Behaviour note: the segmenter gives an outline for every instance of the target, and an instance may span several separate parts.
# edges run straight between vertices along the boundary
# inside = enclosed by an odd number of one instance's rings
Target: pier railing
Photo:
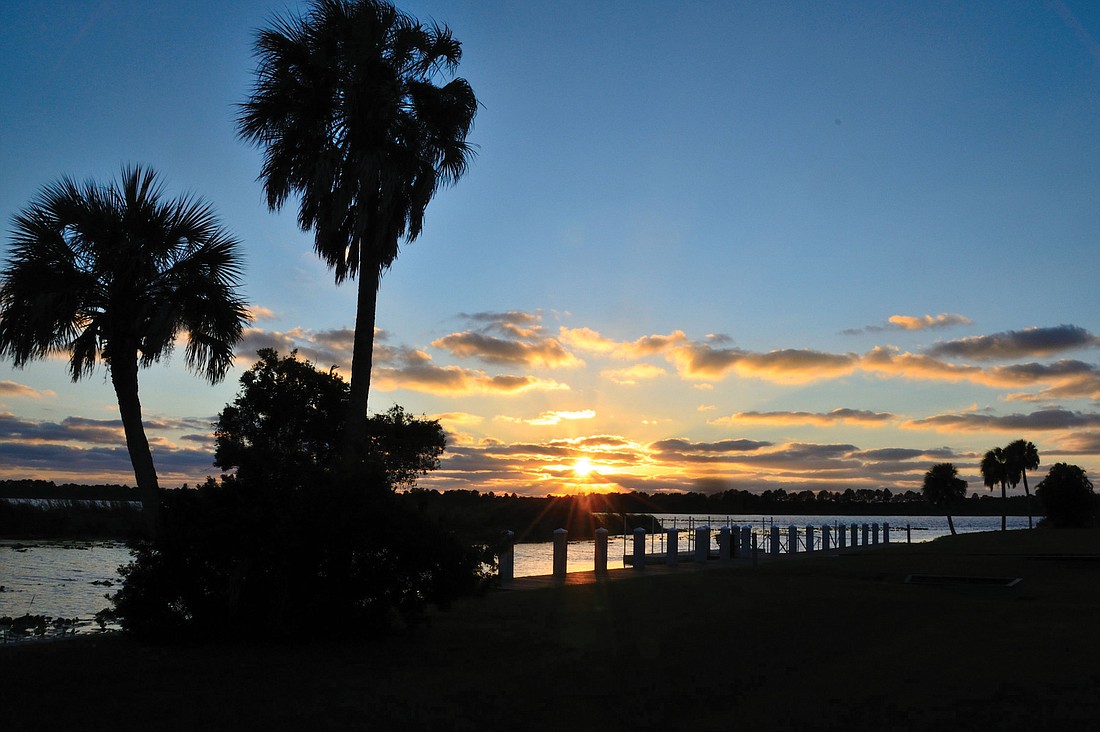
[[[709,517],[705,524],[689,516],[686,528],[679,528],[679,519],[670,519],[668,527],[662,520],[659,530],[649,532],[643,527],[634,528],[633,541],[624,534],[622,564],[641,571],[649,564],[677,565],[682,562],[731,561],[750,558],[754,563],[761,557],[845,550],[891,543],[892,526],[888,523],[871,523],[831,524],[781,527],[772,520],[765,519],[747,524],[734,524],[727,518],[724,525],[715,526]],[[556,580],[564,581],[568,565],[568,532],[563,528],[554,531],[553,575]],[[509,531],[504,534],[498,562],[499,580],[506,584],[514,578],[514,535]],[[593,569],[598,576],[607,572],[608,544],[608,530],[602,527],[596,530]]]

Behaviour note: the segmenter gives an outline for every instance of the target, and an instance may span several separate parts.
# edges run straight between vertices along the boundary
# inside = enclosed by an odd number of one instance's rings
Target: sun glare
[[[582,478],[587,476],[596,469],[588,458],[579,458],[574,463],[572,468],[575,475]]]

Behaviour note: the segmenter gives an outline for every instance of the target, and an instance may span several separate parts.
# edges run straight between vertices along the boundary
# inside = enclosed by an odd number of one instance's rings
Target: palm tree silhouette
[[[1004,451],[998,446],[985,453],[980,464],[980,469],[984,485],[991,490],[998,484],[1001,489],[1002,499],[1007,499],[1006,490],[1009,480]],[[1006,500],[1002,500],[1002,531],[1007,529]]]
[[[956,534],[951,513],[951,506],[956,502],[964,498],[967,485],[966,481],[957,477],[957,470],[952,463],[941,463],[934,466],[925,473],[922,489],[925,496],[931,503],[944,509],[952,535]]]
[[[1027,499],[1029,524],[1029,528],[1033,528],[1033,515],[1031,501],[1031,495],[1026,476],[1026,471],[1038,469],[1040,461],[1036,446],[1032,442],[1021,439],[1008,444],[1003,450],[1008,480],[1014,489],[1022,478]]]
[[[298,222],[302,230],[313,230],[315,251],[335,273],[336,284],[358,276],[356,317],[349,406],[341,456],[348,471],[366,455],[366,426],[378,291],[381,275],[397,258],[401,238],[410,243],[421,233],[426,207],[439,187],[456,182],[466,171],[473,153],[466,141],[478,104],[469,83],[460,77],[438,86],[436,80],[454,73],[461,58],[461,46],[446,26],[425,26],[382,0],[314,0],[308,15],[275,17],[268,29],[261,30],[256,41],[257,77],[251,96],[241,105],[237,128],[241,138],[264,149],[261,177],[270,210],[280,209],[292,193],[299,196]]]
[[[107,365],[118,402],[128,450],[151,529],[155,522],[158,503],[156,471],[142,421],[137,372],[171,353],[179,335],[184,335],[186,365],[213,383],[223,378],[232,361],[232,351],[248,318],[245,303],[235,294],[240,272],[237,241],[220,226],[209,204],[189,196],[165,201],[155,172],[137,166],[123,168],[120,181],[101,186],[89,181],[80,186],[68,177],[43,188],[31,204],[14,218],[13,247],[0,278],[0,356],[10,357],[16,367],[57,352],[69,352],[69,371],[74,382],[91,373],[98,359]]]

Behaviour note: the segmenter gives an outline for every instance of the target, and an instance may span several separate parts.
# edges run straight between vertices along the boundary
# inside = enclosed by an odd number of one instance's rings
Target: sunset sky
[[[1036,443],[1042,462],[1033,486],[1054,462],[1077,463],[1096,481],[1100,463],[1100,4],[1082,0],[958,2],[532,2],[416,0],[398,6],[419,18],[448,24],[463,45],[461,69],[481,103],[471,139],[478,152],[468,176],[431,203],[422,237],[406,246],[382,282],[370,409],[380,412],[395,404],[442,421],[450,443],[442,467],[420,485],[538,495],[575,491],[871,488],[916,489],[932,463],[953,461],[973,491],[984,491],[976,466],[984,450],[1022,437]],[[211,427],[260,347],[293,348],[319,366],[349,372],[355,286],[337,286],[296,224],[296,206],[269,213],[259,184],[260,152],[235,138],[236,108],[252,87],[254,31],[295,1],[13,0],[0,4],[0,238],[6,257],[12,218],[47,184],[63,176],[107,182],[128,162],[156,168],[172,197],[188,191],[206,198],[245,247],[245,293],[255,316],[229,377],[215,388],[185,370],[181,354],[140,374],[141,396],[162,486],[213,476]],[[70,383],[63,358],[16,368],[0,362],[0,477],[134,483],[112,389],[103,366],[82,383]]]

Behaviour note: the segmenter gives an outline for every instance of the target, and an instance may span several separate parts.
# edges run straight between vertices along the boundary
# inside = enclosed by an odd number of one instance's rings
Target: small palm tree
[[[240,270],[237,241],[220,226],[209,204],[188,196],[165,202],[155,172],[137,167],[124,168],[119,182],[102,186],[90,181],[80,185],[67,178],[46,187],[14,220],[13,246],[0,278],[0,357],[10,357],[16,367],[57,352],[68,352],[70,373],[74,382],[91,373],[98,359],[107,365],[118,402],[128,451],[151,527],[156,520],[158,480],[142,421],[137,372],[171,353],[179,335],[184,335],[186,365],[214,383],[223,378],[232,361],[233,349],[248,318],[245,305],[236,293]]]
[[[958,477],[957,470],[952,463],[941,463],[934,466],[925,473],[922,489],[924,495],[932,504],[944,509],[952,535],[956,534],[951,513],[951,506],[965,497],[967,485],[966,481]]]
[[[1040,461],[1037,449],[1032,442],[1021,439],[1012,442],[1003,449],[1008,479],[1013,488],[1022,480],[1027,498],[1029,528],[1033,528],[1033,516],[1031,496],[1025,471],[1038,469]]]
[[[466,171],[473,149],[466,142],[478,105],[469,83],[459,77],[437,86],[436,79],[456,71],[462,48],[446,26],[425,26],[382,0],[314,0],[307,16],[278,17],[257,36],[256,49],[259,65],[252,95],[242,104],[237,126],[241,138],[263,148],[264,160],[260,175],[270,209],[279,210],[293,193],[299,197],[299,226],[314,233],[314,249],[334,272],[336,283],[359,276],[349,404],[341,457],[349,470],[366,454],[367,413],[378,291],[381,276],[397,258],[400,241],[412,242],[421,232],[426,207],[439,187],[456,182]]]
[[[997,447],[986,452],[980,463],[980,469],[984,485],[991,490],[997,485],[1001,487],[1002,500],[1002,531],[1006,530],[1007,526],[1006,502],[1007,496],[1006,491],[1009,480],[1004,452],[1001,448]]]

